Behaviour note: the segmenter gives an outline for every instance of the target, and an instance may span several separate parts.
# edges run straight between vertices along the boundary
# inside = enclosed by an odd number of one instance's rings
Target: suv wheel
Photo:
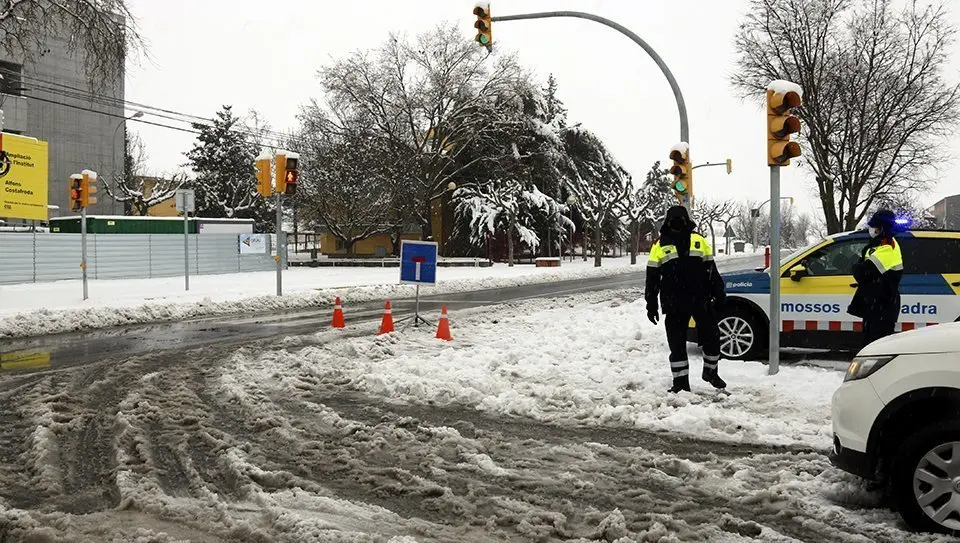
[[[894,460],[891,481],[893,496],[900,514],[908,525],[915,529],[926,531],[960,535],[960,422],[942,422],[924,428],[905,441]]]
[[[720,349],[723,359],[738,360],[755,359],[760,355],[766,340],[766,333],[759,324],[755,315],[750,311],[741,307],[736,306],[729,308],[724,308],[721,313],[718,324],[720,339]]]

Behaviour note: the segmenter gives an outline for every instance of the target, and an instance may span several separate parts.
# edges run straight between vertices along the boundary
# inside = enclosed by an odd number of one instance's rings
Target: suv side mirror
[[[809,273],[805,267],[801,265],[797,265],[790,269],[790,278],[794,281],[798,282],[802,280],[803,277],[809,276]]]

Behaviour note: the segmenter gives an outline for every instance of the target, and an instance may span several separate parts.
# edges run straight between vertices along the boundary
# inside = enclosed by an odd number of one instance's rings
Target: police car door
[[[785,333],[854,331],[859,319],[845,312],[856,289],[852,271],[853,265],[859,261],[868,240],[865,236],[853,236],[838,239],[806,255],[783,274],[781,281],[781,328]]]
[[[957,234],[921,231],[913,235],[898,236],[904,258],[904,273],[900,286],[902,305],[896,331],[904,331],[940,323],[956,321],[960,315],[960,239]]]

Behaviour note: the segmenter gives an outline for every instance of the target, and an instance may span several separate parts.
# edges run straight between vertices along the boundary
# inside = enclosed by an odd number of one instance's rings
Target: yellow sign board
[[[41,369],[49,367],[51,356],[49,352],[39,351],[21,351],[2,354],[0,352],[0,371],[35,369]]]
[[[48,149],[47,142],[17,135],[3,133],[0,142],[0,217],[15,218],[38,221],[48,221]]]

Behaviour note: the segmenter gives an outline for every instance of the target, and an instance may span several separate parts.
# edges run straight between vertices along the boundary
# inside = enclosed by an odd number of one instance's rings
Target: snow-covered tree
[[[600,139],[591,132],[580,128],[570,128],[563,131],[563,138],[566,154],[564,169],[566,186],[576,201],[576,207],[590,227],[594,236],[595,258],[595,266],[600,267],[602,263],[603,229],[606,222],[615,216],[614,209],[626,196],[631,186],[631,178],[621,164],[613,157]]]
[[[69,52],[79,54],[82,59],[87,76],[94,88],[102,88],[102,83],[112,81],[123,75],[126,61],[130,55],[143,49],[144,43],[138,32],[129,6],[130,2],[123,0],[0,0],[0,48],[13,57],[28,60],[35,60],[47,50],[49,40],[55,37],[65,37]]]
[[[114,177],[113,183],[105,183],[104,188],[109,196],[116,201],[124,204],[125,214],[133,214],[145,216],[151,207],[173,197],[175,193],[186,181],[186,174],[180,173],[167,176],[148,177],[143,174],[147,158],[145,147],[141,139],[135,133],[125,138],[124,170]]]
[[[231,106],[225,106],[218,113],[212,124],[194,123],[193,127],[200,132],[191,150],[186,153],[189,165],[196,177],[187,183],[195,192],[197,216],[217,218],[253,218],[264,231],[272,230],[274,223],[269,203],[257,193],[254,160],[259,155],[260,147],[251,138],[241,119],[233,114]]]
[[[711,237],[710,244],[713,251],[717,252],[715,229],[718,223],[728,226],[739,213],[739,206],[731,199],[721,200],[696,199],[692,215],[692,219],[696,222],[703,233],[709,231]]]
[[[621,220],[625,222],[630,238],[631,265],[636,265],[639,239],[642,234],[653,230],[656,223],[664,217],[668,208],[672,205],[671,184],[668,171],[660,167],[660,162],[656,161],[647,173],[645,181],[639,186],[631,184],[621,200],[616,203],[614,211]]]
[[[346,131],[340,131],[315,105],[303,108],[300,117],[301,124],[297,149],[301,154],[301,172],[298,208],[306,220],[321,224],[334,236],[343,242],[348,254],[352,254],[356,243],[377,234],[389,232],[392,226],[391,195],[389,189],[389,164],[385,157],[385,153],[369,130],[359,126],[351,127]]]
[[[479,140],[492,137],[498,129],[496,103],[513,90],[521,72],[512,56],[489,59],[488,54],[464,36],[458,25],[446,24],[410,39],[394,34],[377,50],[357,52],[320,70],[320,76],[332,119],[338,122],[363,120],[394,156],[393,165],[410,194],[412,218],[420,224],[424,238],[432,234],[431,200],[456,178],[482,162],[499,160],[499,156],[475,155],[469,160],[463,160]],[[489,150],[505,151],[504,146],[481,146]]]
[[[478,186],[458,189],[455,195],[458,212],[469,218],[471,239],[474,244],[479,245],[486,240],[488,235],[494,236],[499,232],[506,233],[508,246],[508,266],[513,267],[515,262],[515,237],[535,251],[540,243],[540,238],[533,226],[535,215],[541,215],[557,217],[566,209],[551,198],[543,194],[534,185],[528,188],[514,178],[504,180],[491,180]]]

